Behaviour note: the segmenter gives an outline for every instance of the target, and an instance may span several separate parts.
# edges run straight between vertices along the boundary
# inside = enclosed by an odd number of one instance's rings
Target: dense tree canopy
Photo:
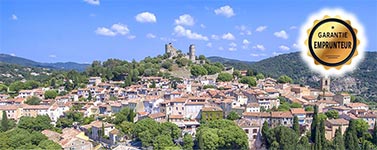
[[[27,100],[25,102],[25,104],[34,105],[39,105],[42,100],[39,98],[35,96],[34,96],[27,98]]]
[[[217,78],[217,81],[224,82],[228,82],[232,80],[233,78],[233,76],[231,74],[227,73],[220,73]]]
[[[240,83],[247,84],[250,86],[256,86],[256,81],[254,77],[246,76],[242,77],[239,81]]]
[[[200,149],[247,149],[248,147],[248,139],[244,131],[233,122],[232,121],[223,119],[224,120],[219,120],[209,121],[204,124],[198,129],[197,134],[197,139],[199,146]]]

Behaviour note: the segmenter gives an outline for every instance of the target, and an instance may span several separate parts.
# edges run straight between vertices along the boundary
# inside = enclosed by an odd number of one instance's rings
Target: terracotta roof
[[[259,107],[260,106],[259,103],[249,103],[248,102],[247,107]]]
[[[241,115],[245,116],[254,117],[266,117],[264,118],[269,117],[272,115],[270,113],[266,112],[245,112]]]
[[[206,106],[202,108],[202,111],[221,111],[223,110],[219,107],[210,106]]]
[[[149,117],[153,119],[161,117],[165,117],[165,114],[160,112],[158,113],[150,114]]]
[[[187,98],[173,98],[175,99],[171,100],[171,102],[184,103],[186,102]]]
[[[137,112],[138,114],[144,116],[150,114],[147,112],[143,111],[141,112]]]
[[[349,123],[350,122],[342,118],[338,118],[340,119],[333,119],[325,120],[328,122],[332,125],[348,125]]]
[[[306,114],[305,110],[302,108],[291,108],[290,110],[292,114]]]
[[[0,108],[0,110],[14,110],[18,109],[19,106],[15,105],[1,105]]]
[[[271,112],[271,117],[276,118],[292,118],[293,117],[291,112]]]
[[[347,105],[347,106],[352,108],[359,107],[367,107],[369,106],[363,103],[350,103],[345,105]]]
[[[183,119],[184,118],[183,115],[171,115],[170,114],[169,119]]]
[[[258,121],[254,120],[246,119],[247,118],[243,118],[235,121],[238,126],[242,128],[243,127],[260,127],[260,125]]]

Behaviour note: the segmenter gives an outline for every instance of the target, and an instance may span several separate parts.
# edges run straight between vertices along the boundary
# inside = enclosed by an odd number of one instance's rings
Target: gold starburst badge
[[[307,30],[308,37],[305,41],[305,45],[307,46],[307,54],[313,58],[315,65],[321,65],[327,70],[334,68],[340,70],[343,65],[348,65],[352,63],[352,59],[358,55],[357,47],[360,42],[357,37],[357,29],[353,28],[349,20],[342,20],[340,16],[331,17],[329,16],[325,16],[320,20],[315,20],[312,27]]]

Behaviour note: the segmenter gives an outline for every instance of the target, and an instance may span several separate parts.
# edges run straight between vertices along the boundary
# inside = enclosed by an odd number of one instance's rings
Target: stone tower
[[[167,43],[169,44],[165,44],[165,54],[168,54],[170,58],[176,56],[177,56],[177,50],[173,47],[172,43]]]
[[[192,43],[189,47],[189,59],[193,62],[197,61],[196,60],[195,49],[195,45],[193,44]]]
[[[324,90],[325,92],[329,92],[330,90],[330,78],[328,77],[323,77],[321,80],[321,89],[319,90]]]

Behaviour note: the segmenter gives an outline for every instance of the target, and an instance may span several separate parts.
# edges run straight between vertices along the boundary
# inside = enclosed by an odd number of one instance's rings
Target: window
[[[253,139],[256,139],[257,137],[257,135],[253,135]]]
[[[176,110],[178,110],[178,107],[176,107]]]
[[[184,110],[184,107],[182,107],[182,110]]]
[[[248,135],[249,132],[249,129],[245,129],[245,131]]]
[[[253,133],[257,133],[257,129],[253,129]]]

